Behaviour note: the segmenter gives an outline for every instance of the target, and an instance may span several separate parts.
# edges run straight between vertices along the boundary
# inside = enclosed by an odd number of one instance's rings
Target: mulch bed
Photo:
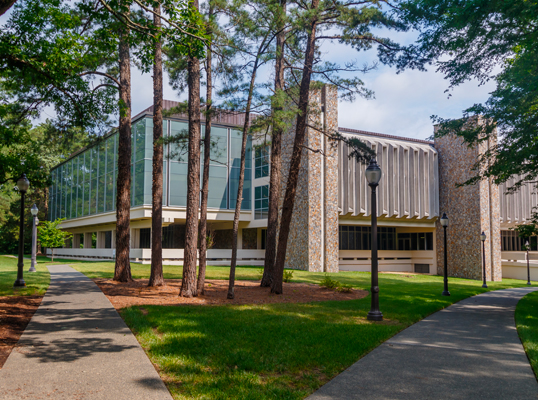
[[[369,292],[362,290],[353,290],[348,293],[337,292],[313,284],[303,283],[284,283],[283,289],[284,295],[272,295],[269,288],[263,288],[259,286],[259,281],[236,281],[235,290],[235,297],[232,301],[227,299],[228,281],[222,280],[206,280],[206,290],[204,295],[191,298],[178,297],[181,280],[166,280],[166,286],[149,288],[147,279],[140,279],[126,284],[104,279],[93,279],[116,309],[137,305],[224,305],[282,303],[300,303],[335,300],[346,300],[359,299],[367,296]]]
[[[0,368],[2,368],[13,348],[17,343],[19,339],[42,300],[43,296],[33,295],[35,296],[0,296]]]

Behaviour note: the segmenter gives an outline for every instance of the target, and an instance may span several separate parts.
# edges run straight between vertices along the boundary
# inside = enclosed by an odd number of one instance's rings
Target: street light
[[[371,189],[371,215],[372,235],[371,258],[372,262],[371,271],[371,309],[367,315],[367,320],[379,321],[383,321],[383,316],[379,309],[379,298],[378,275],[377,237],[377,218],[376,195],[376,189],[381,178],[382,172],[375,159],[376,158],[372,158],[365,172],[366,178]]]
[[[25,195],[29,187],[30,183],[25,174],[21,174],[23,175],[17,180],[17,186],[21,195],[20,220],[19,244],[18,253],[18,265],[17,278],[14,284],[14,287],[22,287],[27,286],[23,278],[23,269],[24,265],[23,261],[24,231],[24,213]]]
[[[31,213],[33,217],[32,234],[32,249],[31,262],[31,266],[28,272],[36,272],[35,264],[36,264],[37,239],[37,227],[38,221],[37,219],[38,209],[35,203],[31,209]]]
[[[529,256],[529,241],[527,240],[525,245],[526,247],[527,257],[527,264],[528,280],[527,285],[531,285],[530,277],[530,273]]]
[[[444,290],[442,293],[443,296],[450,296],[450,292],[448,290],[448,283],[447,262],[447,233],[446,229],[448,226],[448,218],[445,212],[440,219],[440,222],[444,229]]]
[[[482,241],[483,269],[483,283],[482,287],[485,288],[487,288],[488,287],[486,283],[486,276],[485,249],[486,234],[483,231],[482,234],[480,236],[481,241]]]

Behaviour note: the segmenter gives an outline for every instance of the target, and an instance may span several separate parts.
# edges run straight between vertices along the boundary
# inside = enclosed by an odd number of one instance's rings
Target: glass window
[[[222,166],[227,164],[228,160],[228,128],[214,127],[214,125],[211,129],[211,140],[210,163],[213,165],[218,165]],[[201,153],[202,165],[203,163],[203,154],[204,150],[203,145],[201,149]],[[204,136],[205,134],[205,128],[204,130]]]
[[[170,162],[170,188],[169,186],[170,194],[170,206],[186,206],[187,178],[187,163]]]
[[[105,237],[105,248],[109,249],[112,248],[112,231],[106,231],[104,235]]]
[[[257,146],[255,149],[255,179],[263,177],[269,176],[269,145],[266,144],[261,146]]]
[[[143,197],[143,204],[152,205],[152,172],[153,174],[152,167],[152,160],[145,159],[144,162],[144,174]]]
[[[227,209],[227,201],[228,191],[227,187],[228,183],[228,170],[226,166],[221,166],[213,165],[209,167],[208,204],[208,208],[218,208]]]
[[[132,178],[134,181],[134,200],[133,205],[136,206],[144,204],[144,160],[137,162],[134,166],[134,175]]]
[[[237,130],[231,130],[230,137],[231,148],[230,149],[230,165],[233,167],[240,167],[241,152],[242,140],[242,132]],[[252,150],[252,141],[250,136],[248,136],[247,140],[245,158],[245,168],[251,168]]]
[[[231,168],[230,181],[230,202],[229,209],[235,209],[239,184],[240,168]],[[245,169],[244,177],[243,196],[243,200],[241,205],[241,209],[247,210],[251,210],[251,169]]]
[[[255,188],[255,219],[266,219],[268,214],[269,198],[269,185],[265,185],[263,186],[259,186]]]
[[[146,118],[136,122],[134,126],[132,131],[134,136],[135,143],[135,147],[132,149],[135,153],[135,157],[134,161],[136,162],[141,160],[145,158],[146,136]]]
[[[170,144],[170,159],[176,161],[187,161],[188,125],[186,122],[170,121],[170,139],[176,141]]]
[[[151,248],[151,228],[142,228],[144,229],[140,229],[140,247],[138,248],[144,248],[148,249]]]

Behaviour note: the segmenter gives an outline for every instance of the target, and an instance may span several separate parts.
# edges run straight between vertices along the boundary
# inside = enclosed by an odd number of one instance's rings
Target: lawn
[[[192,306],[169,307],[163,306],[147,306],[124,309],[121,313],[155,365],[175,398],[214,399],[240,398],[245,399],[302,399],[377,346],[398,332],[428,315],[464,298],[487,291],[525,285],[523,281],[505,280],[500,283],[488,283],[489,289],[482,289],[479,281],[451,278],[449,286],[452,297],[442,297],[442,277],[434,276],[380,274],[380,306],[386,320],[380,323],[371,323],[365,318],[370,306],[370,297],[359,300],[340,302],[335,301],[304,304],[282,304],[208,307]],[[343,272],[338,274],[331,274],[333,278],[362,289],[369,288],[369,273]],[[319,282],[324,275],[297,271],[292,281]],[[238,268],[238,274],[243,279],[257,275],[258,268]],[[208,269],[208,277],[215,278],[222,277],[228,268],[212,267]]]
[[[9,256],[4,255],[0,255],[0,296],[21,295],[43,295],[46,291],[49,285],[50,277],[48,270],[44,264],[39,262],[44,260],[38,260],[38,264],[36,266],[37,272],[31,273],[27,272],[30,267],[30,259],[24,259],[24,279],[27,287],[14,289],[13,284],[17,277],[17,266],[18,260]]]
[[[450,298],[441,296],[443,285],[441,276],[380,274],[380,306],[385,318],[384,322],[376,323],[365,320],[370,306],[370,297],[358,300],[309,303],[223,306],[146,306],[123,309],[121,314],[159,371],[175,399],[227,399],[231,398],[252,399],[302,399],[393,335],[430,314],[464,298],[491,290],[526,286],[523,281],[505,279],[501,282],[488,282],[489,289],[483,289],[480,281],[453,278],[449,279]],[[538,319],[531,317],[538,310],[538,293],[528,296],[520,302],[525,318],[518,317],[518,329],[526,332],[528,338],[526,348],[536,371],[538,351]],[[54,263],[65,263],[92,278],[113,278],[113,262],[93,262],[56,259]],[[330,276],[355,288],[368,289],[370,285],[370,273],[342,272]],[[325,274],[294,271],[292,282],[320,283]],[[237,279],[258,279],[260,267],[237,267]],[[208,266],[207,279],[227,279],[230,268]],[[149,278],[150,265],[131,264],[133,279]],[[181,279],[182,268],[176,266],[164,266],[165,279]],[[16,272],[16,259],[11,259],[12,269]],[[524,303],[529,298],[532,304]]]
[[[532,292],[521,299],[517,305],[515,315],[517,330],[530,362],[535,374],[538,379],[538,292]]]

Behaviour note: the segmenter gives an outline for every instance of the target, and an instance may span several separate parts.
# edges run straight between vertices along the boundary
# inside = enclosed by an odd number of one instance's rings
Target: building
[[[326,86],[312,93],[313,101],[306,146],[314,151],[304,150],[286,262],[288,268],[330,272],[345,270],[369,271],[370,267],[370,191],[364,175],[365,166],[350,158],[347,145],[330,141],[314,127],[339,131],[343,135],[357,137],[374,148],[383,173],[378,191],[379,261],[380,270],[437,274],[442,268],[443,232],[438,222],[440,211],[448,213],[451,222],[448,232],[449,271],[452,276],[481,278],[481,231],[486,232],[486,265],[488,279],[502,279],[501,250],[520,249],[508,225],[530,218],[530,206],[538,204],[538,198],[529,192],[510,198],[490,182],[481,182],[475,186],[457,187],[470,173],[470,168],[484,148],[467,149],[458,138],[446,137],[434,142],[406,138],[338,127],[337,91],[334,87]],[[114,257],[117,134],[112,133],[101,142],[78,152],[53,170],[49,210],[50,219],[65,218],[62,228],[74,233],[73,240],[55,253],[65,257],[84,257],[110,259]],[[212,149],[209,190],[208,218],[213,245],[206,256],[210,265],[227,265],[231,256],[231,228],[237,196],[243,116],[239,114],[221,114],[213,121],[212,134],[216,144]],[[268,205],[269,146],[258,139],[248,138],[242,209],[240,219],[238,265],[263,265]],[[132,159],[131,259],[149,264],[151,257],[152,110],[151,106],[133,118]],[[163,208],[163,261],[169,264],[182,264],[183,260],[187,165],[179,145],[165,145]],[[170,137],[187,129],[186,115],[175,115],[165,119],[163,135]],[[293,141],[293,131],[283,137],[283,188],[287,179],[287,169]],[[174,102],[165,101],[165,109],[174,106]],[[521,213],[518,201],[528,210]]]

